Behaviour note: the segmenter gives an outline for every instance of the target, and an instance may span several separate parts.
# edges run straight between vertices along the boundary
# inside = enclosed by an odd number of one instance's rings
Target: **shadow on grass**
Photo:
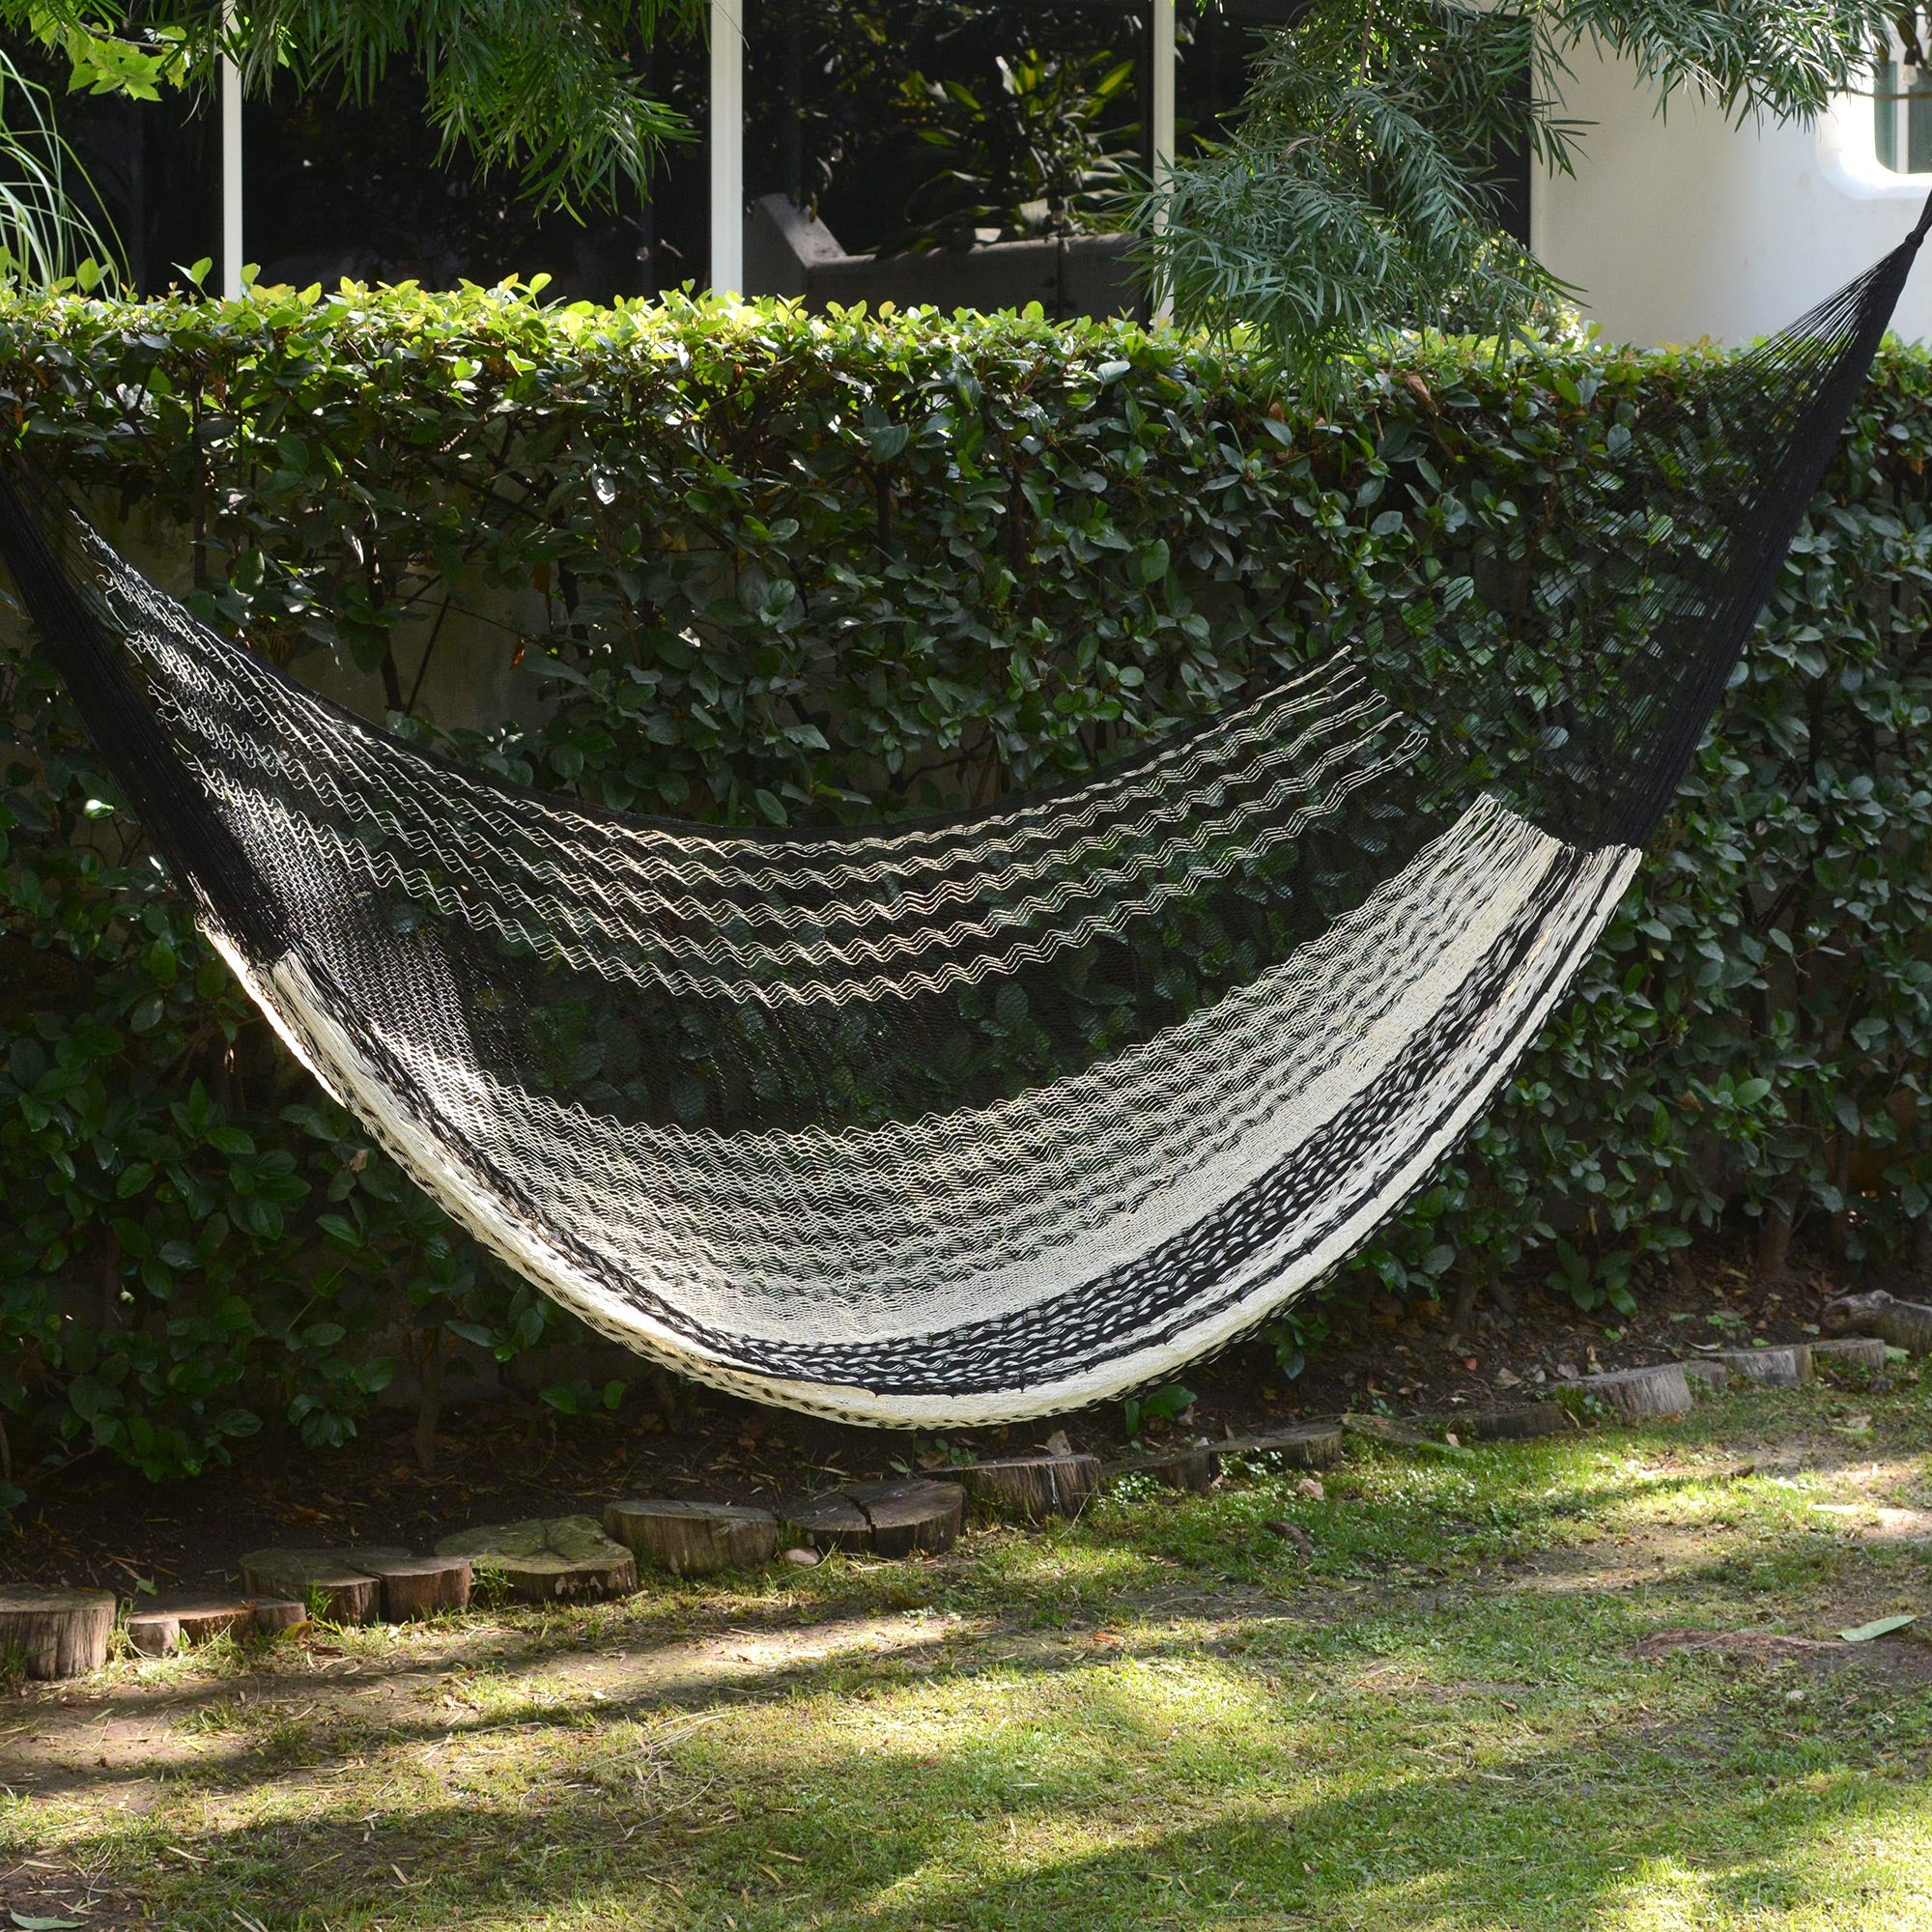
[[[1901,1879],[1932,1852],[1932,1801],[1923,1782],[1922,1732],[1901,1758],[1859,1698],[1813,1686],[1822,1708],[1795,1718],[1788,1674],[1677,1664],[1666,1681],[1631,1663],[1620,1708],[1528,1686],[1374,1684],[1203,1655],[1179,1636],[1120,1658],[1009,1659],[962,1669],[919,1645],[885,1671],[855,1658],[758,1675],[673,1713],[652,1704],[558,1713],[552,1723],[508,1719],[458,1734],[408,1721],[359,1735],[353,1754],[247,1778],[246,1817],[221,1820],[220,1791],[202,1783],[175,1820],[70,1839],[65,1853],[134,1886],[167,1926],[233,1928],[237,1908],[270,1928],[705,1926],[1062,1932],[1308,1924],[1410,1928],[1619,1925],[1640,1899],[1694,1922],[1756,1924],[1789,1901],[1845,1908],[1833,1926],[1894,1923],[1847,1841],[1890,1840]],[[1419,1647],[1404,1663],[1455,1663]]]
[[[1144,1932],[1152,1927],[1360,1926],[1405,1932],[1680,1922],[1758,1927],[1802,1902],[1832,1929],[1903,1923],[1888,1899],[1932,1862],[1932,1694],[1895,1684],[1879,1711],[1860,1684],[1692,1660],[1639,1664],[1630,1639],[1694,1605],[1743,1625],[1754,1606],[1723,1597],[1727,1544],[1783,1560],[1820,1611],[1814,1533],[1788,1496],[1724,1492],[1719,1523],[1690,1494],[1724,1483],[1725,1471],[1657,1470],[1658,1457],[1719,1446],[1648,1434],[1487,1451],[1474,1472],[1367,1457],[1313,1500],[1284,1475],[1218,1494],[1111,1507],[1050,1534],[979,1537],[960,1560],[889,1572],[834,1567],[756,1595],[686,1588],[533,1627],[477,1622],[352,1652],[353,1677],[256,1672],[32,1706],[64,1760],[35,1771],[33,1799],[61,1808],[60,1856],[134,1892],[167,1927],[361,1932],[465,1925],[561,1932],[604,1926],[846,1932]],[[1517,1597],[1497,1573],[1562,1543],[1566,1523],[1681,1503],[1700,1526],[1667,1565],[1605,1588],[1586,1577]],[[153,1804],[147,1818],[103,1819],[116,1771],[91,1762],[96,1727],[209,1714],[242,1690],[262,1708],[206,1725],[193,1763],[126,1768]],[[1268,1520],[1306,1523],[1318,1539],[1312,1566],[1287,1555]],[[0,1803],[0,1851],[22,1815]]]

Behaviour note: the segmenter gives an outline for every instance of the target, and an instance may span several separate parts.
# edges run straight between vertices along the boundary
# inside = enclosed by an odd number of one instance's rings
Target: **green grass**
[[[1673,1626],[1812,1635],[1932,1603],[1932,1386],[1879,1393],[1749,1391],[1707,1403],[1688,1424],[1490,1448],[1455,1465],[1358,1448],[1318,1499],[1277,1470],[1205,1498],[1123,1492],[1071,1528],[976,1530],[945,1563],[777,1568],[733,1586],[660,1586],[622,1605],[463,1618],[146,1663],[123,1658],[95,1679],[0,1702],[0,1866],[33,1856],[51,1897],[97,1898],[91,1924],[150,1921],[173,1928],[678,1928],[1151,1932],[1151,1928],[1932,1928],[1932,1649],[1906,1637],[1796,1660],[1637,1655],[1641,1637]],[[1272,1525],[1288,1521],[1314,1541],[1309,1558]]]

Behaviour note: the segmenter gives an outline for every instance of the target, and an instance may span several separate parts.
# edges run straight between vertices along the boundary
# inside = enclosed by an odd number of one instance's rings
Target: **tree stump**
[[[1464,1441],[1529,1440],[1576,1430],[1576,1420],[1559,1403],[1546,1402],[1511,1407],[1470,1411],[1465,1414],[1444,1415],[1435,1419]]]
[[[222,1595],[157,1598],[151,1609],[171,1618],[177,1626],[181,1642],[185,1646],[201,1645],[224,1635],[241,1634],[254,1630],[256,1599]]]
[[[1771,1347],[1720,1350],[1715,1358],[1723,1363],[1732,1375],[1768,1385],[1796,1386],[1815,1379],[1811,1352],[1807,1343]]]
[[[962,1526],[966,1492],[958,1484],[919,1479],[904,1481],[845,1485],[842,1492],[862,1509],[871,1526],[873,1549],[881,1556],[897,1559],[918,1552],[939,1553],[953,1548]]]
[[[138,1655],[156,1657],[203,1644],[228,1634],[239,1635],[258,1631],[276,1632],[298,1626],[308,1618],[304,1604],[286,1598],[209,1594],[201,1595],[163,1595],[129,1612],[125,1625],[131,1645]]]
[[[872,1528],[866,1512],[841,1492],[833,1492],[794,1501],[778,1512],[785,1534],[793,1543],[822,1551],[833,1550],[860,1551],[872,1549]]]
[[[1706,1357],[1693,1357],[1681,1364],[1688,1378],[1706,1386],[1714,1393],[1722,1391],[1728,1386],[1729,1371],[1723,1361]]]
[[[1212,1488],[1219,1474],[1219,1455],[1216,1449],[1205,1445],[1172,1451],[1131,1457],[1112,1465],[1109,1473],[1114,1476],[1143,1474],[1167,1488],[1189,1492],[1206,1492]]]
[[[725,1570],[760,1566],[775,1559],[778,1542],[778,1519],[768,1510],[700,1502],[646,1499],[612,1502],[603,1511],[603,1527],[611,1537],[629,1548],[643,1565],[680,1577],[707,1575]]]
[[[150,1609],[130,1612],[126,1621],[125,1628],[130,1646],[139,1657],[161,1658],[176,1654],[183,1646],[181,1625],[177,1617],[161,1610]]]
[[[392,1624],[423,1619],[448,1611],[462,1610],[469,1605],[471,1592],[471,1562],[461,1555],[408,1556],[390,1557],[363,1552],[354,1552],[380,1585],[380,1611],[384,1620]]]
[[[576,1515],[476,1527],[438,1541],[438,1555],[469,1557],[476,1579],[497,1582],[512,1601],[534,1604],[626,1595],[638,1588],[636,1558],[630,1550],[607,1537],[599,1523],[587,1516]]]
[[[1102,1466],[1095,1456],[1072,1453],[994,1459],[952,1471],[975,1502],[1036,1522],[1051,1516],[1076,1517],[1098,1492]]]
[[[86,1588],[52,1590],[0,1590],[0,1673],[18,1666],[30,1679],[54,1680],[85,1674],[100,1667],[105,1662],[108,1641],[115,1623],[117,1601],[112,1591]]]
[[[363,1625],[376,1621],[381,1607],[381,1584],[367,1563],[406,1559],[410,1552],[399,1548],[377,1546],[360,1548],[272,1548],[246,1552],[238,1562],[246,1589],[255,1596],[291,1599],[303,1604],[316,1603],[323,1617],[341,1626]]]
[[[1424,1435],[1416,1428],[1379,1416],[1350,1413],[1343,1417],[1341,1427],[1345,1433],[1359,1435],[1390,1446],[1451,1458],[1464,1458],[1474,1453],[1460,1444],[1451,1444]]]
[[[1815,1366],[1822,1365],[1841,1370],[1848,1368],[1881,1373],[1887,1365],[1888,1344],[1878,1337],[1846,1337],[1816,1341],[1809,1344]]]
[[[1595,1398],[1623,1418],[1634,1421],[1682,1416],[1692,1407],[1692,1398],[1683,1363],[1668,1364],[1597,1374],[1566,1385],[1568,1389]]]
[[[1320,1469],[1340,1465],[1344,1455],[1345,1432],[1338,1423],[1317,1422],[1228,1439],[1212,1445],[1215,1457],[1273,1455],[1290,1467]]]
[[[1836,1298],[1825,1307],[1821,1323],[1831,1335],[1875,1337],[1913,1355],[1932,1354],[1932,1307],[1900,1300],[1882,1290]]]

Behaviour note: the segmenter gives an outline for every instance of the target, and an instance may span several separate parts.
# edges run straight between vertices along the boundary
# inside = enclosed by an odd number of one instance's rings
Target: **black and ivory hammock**
[[[1558,638],[1584,670],[1561,700],[1538,697],[1520,770],[1472,771],[1395,704],[1365,659],[1337,654],[1196,729],[1074,784],[969,816],[812,832],[748,833],[600,811],[440,760],[322,699],[152,587],[71,512],[0,485],[0,548],[93,735],[213,943],[294,1052],[451,1216],[592,1327],[694,1377],[756,1398],[871,1423],[930,1427],[1020,1419],[1131,1391],[1253,1330],[1347,1258],[1418,1185],[1496,1092],[1601,933],[1695,750],[1824,469],[1913,260],[1917,234],[1866,276],[1633,432],[1612,476],[1579,478],[1563,542],[1524,554],[1526,648]]]

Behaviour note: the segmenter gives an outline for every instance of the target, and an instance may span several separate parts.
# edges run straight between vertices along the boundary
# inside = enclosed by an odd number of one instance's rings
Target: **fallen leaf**
[[[10,1910],[11,1924],[20,1932],[78,1932],[82,1921],[62,1918],[25,1916],[16,1910]]]
[[[1053,1457],[1063,1457],[1070,1455],[1072,1451],[1070,1440],[1064,1430],[1056,1430],[1048,1437],[1043,1447],[1046,1455]]]
[[[1841,1631],[1837,1634],[1844,1642],[1859,1642],[1873,1640],[1905,1628],[1918,1621],[1916,1613],[1905,1613],[1877,1620],[1856,1628]]]

